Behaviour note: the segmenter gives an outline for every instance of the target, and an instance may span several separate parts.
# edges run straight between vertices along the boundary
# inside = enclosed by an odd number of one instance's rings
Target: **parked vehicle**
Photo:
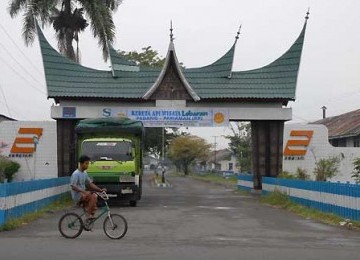
[[[141,121],[137,121],[126,118],[99,118],[95,119],[86,119],[79,121],[75,129],[77,140],[77,152],[78,156],[85,154],[91,158],[91,162],[87,171],[90,177],[96,185],[107,189],[107,193],[119,200],[128,200],[131,206],[137,206],[137,201],[141,199],[142,191],[143,157],[143,145],[144,127]]]

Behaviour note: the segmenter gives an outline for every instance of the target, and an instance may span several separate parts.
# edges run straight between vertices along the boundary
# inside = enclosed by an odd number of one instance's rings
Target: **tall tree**
[[[242,172],[247,172],[251,171],[251,127],[250,123],[245,123],[242,122],[234,124],[230,124],[233,135],[229,135],[224,137],[230,140],[229,147],[237,157],[237,161],[239,165]]]
[[[113,42],[115,35],[115,27],[112,16],[113,12],[116,11],[122,0],[11,0],[9,7],[9,13],[12,18],[16,17],[20,12],[24,12],[22,35],[27,46],[34,41],[36,28],[35,23],[35,18],[42,22],[43,25],[52,24],[55,31],[58,42],[59,51],[71,59],[77,62],[79,61],[79,50],[78,46],[79,38],[79,33],[85,30],[89,23],[94,37],[98,40],[98,43],[102,50],[104,60],[108,59],[108,50],[107,41]],[[77,44],[77,49],[75,53],[73,45],[74,39]],[[88,20],[84,19],[85,14]]]
[[[144,47],[141,52],[133,51],[128,52],[122,51],[119,53],[130,61],[132,61],[140,65],[151,67],[155,67],[159,68],[163,67],[163,66],[165,62],[165,58],[160,57],[157,51],[153,50],[151,46],[147,46],[149,47]]]
[[[185,175],[189,175],[189,166],[197,159],[201,160],[205,160],[209,154],[211,145],[207,143],[204,139],[197,136],[189,135],[183,135],[177,137],[173,139],[169,146],[168,157],[172,160],[175,165],[180,166]]]

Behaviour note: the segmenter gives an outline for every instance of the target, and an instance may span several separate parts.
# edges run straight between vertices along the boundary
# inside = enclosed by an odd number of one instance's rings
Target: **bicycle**
[[[107,202],[109,198],[106,192],[95,192],[103,201],[105,205],[100,208],[101,212],[94,218],[82,220],[86,213],[83,207],[84,212],[80,215],[74,212],[70,212],[63,215],[60,219],[58,223],[58,228],[62,236],[73,239],[77,237],[81,234],[83,230],[87,231],[91,231],[95,223],[102,215],[107,214],[107,215],[103,222],[103,230],[107,237],[114,239],[119,239],[125,236],[127,232],[128,226],[126,219],[120,214],[115,214],[111,213],[110,209]]]

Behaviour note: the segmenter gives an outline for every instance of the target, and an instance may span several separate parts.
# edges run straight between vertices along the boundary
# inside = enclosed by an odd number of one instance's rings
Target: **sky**
[[[310,17],[307,28],[297,84],[296,101],[288,104],[293,110],[293,122],[310,122],[322,118],[322,105],[327,107],[326,116],[334,116],[360,108],[360,1],[356,0],[261,0],[246,1],[242,0],[181,0],[125,0],[114,15],[116,34],[115,48],[127,51],[141,51],[142,47],[150,46],[164,58],[166,54],[169,42],[169,27],[172,19],[177,57],[187,68],[205,66],[215,61],[227,52],[234,42],[237,30],[242,24],[241,33],[236,47],[233,71],[241,71],[263,67],[281,56],[294,42],[302,29],[306,12],[310,7]],[[0,114],[20,120],[50,120],[50,107],[55,101],[47,99],[45,79],[39,45],[36,39],[32,46],[26,47],[22,38],[22,13],[12,19],[8,13],[8,0],[1,0],[0,5]],[[80,37],[80,44],[82,65],[97,69],[109,69],[109,64],[104,62],[96,41],[88,30]],[[218,149],[226,148],[228,141],[222,136],[232,133],[226,126],[215,128],[188,128],[188,132],[202,137],[214,145],[216,140]],[[44,27],[45,36],[53,47],[57,47],[55,37],[50,27]]]

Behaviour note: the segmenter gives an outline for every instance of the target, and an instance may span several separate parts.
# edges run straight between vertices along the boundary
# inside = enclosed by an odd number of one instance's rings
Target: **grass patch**
[[[46,215],[47,213],[57,211],[68,207],[74,204],[70,196],[71,195],[67,194],[50,204],[42,208],[35,212],[29,213],[22,216],[22,217],[11,219],[4,224],[5,225],[0,226],[0,231],[7,231],[12,230],[31,222]]]
[[[190,174],[190,178],[191,177],[195,179],[202,180],[215,183],[232,185],[236,185],[238,179],[236,175],[228,177],[218,176],[220,175],[212,173],[209,173],[205,174],[200,174],[202,175],[196,174]]]
[[[260,201],[267,204],[280,208],[285,209],[296,214],[306,218],[312,219],[320,222],[332,225],[339,225],[339,222],[344,221],[344,218],[341,217],[334,214],[329,213],[325,213],[321,211],[304,206],[303,206],[292,201],[290,199],[287,195],[278,191],[274,191],[265,196],[261,197]],[[360,228],[360,221],[351,221],[353,227]]]
[[[233,193],[238,195],[245,196],[250,196],[251,194],[251,192],[247,190],[241,189],[237,189],[233,191]]]

